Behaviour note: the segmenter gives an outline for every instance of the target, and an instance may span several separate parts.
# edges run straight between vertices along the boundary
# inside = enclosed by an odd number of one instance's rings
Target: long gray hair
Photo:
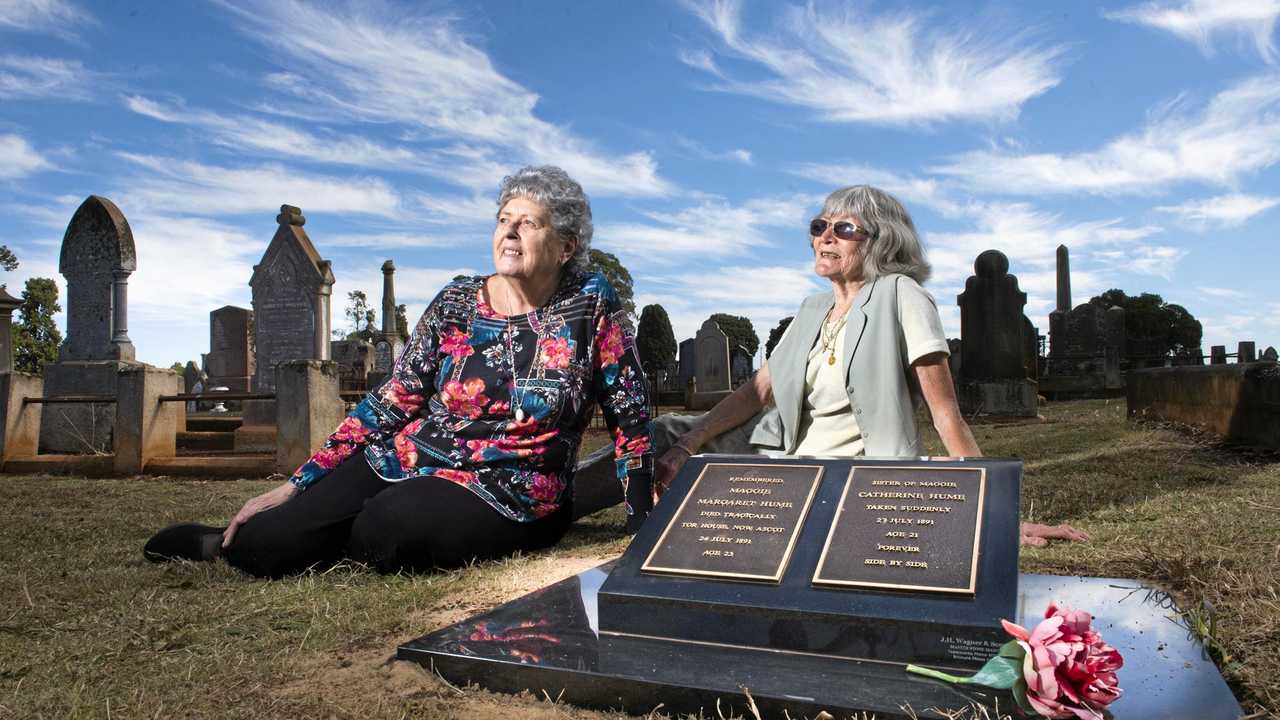
[[[884,191],[868,185],[858,185],[835,190],[827,198],[822,209],[822,215],[829,218],[844,215],[855,215],[860,219],[864,228],[870,235],[863,253],[863,267],[864,279],[869,281],[884,274],[895,273],[906,275],[922,284],[931,276],[931,267],[926,259],[924,250],[910,215],[898,200]]]
[[[562,238],[574,238],[577,242],[574,254],[565,264],[567,270],[583,270],[587,266],[593,229],[590,201],[580,185],[561,168],[549,165],[523,167],[513,174],[503,178],[498,197],[498,213],[513,197],[524,197],[537,202],[547,209],[555,232]]]

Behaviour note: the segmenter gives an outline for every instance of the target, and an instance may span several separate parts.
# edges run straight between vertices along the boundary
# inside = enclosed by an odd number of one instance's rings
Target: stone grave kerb
[[[136,250],[130,225],[117,206],[107,198],[91,194],[78,208],[68,225],[61,245],[59,271],[67,280],[67,335],[59,350],[59,362],[78,361],[135,360],[135,349],[127,334],[127,278],[136,268]]]
[[[300,208],[283,204],[277,219],[278,227],[260,262],[256,264],[249,282],[252,291],[254,318],[254,343],[257,354],[255,388],[267,391],[274,388],[275,365],[286,360],[329,360],[330,298],[335,280],[330,261],[322,259],[303,227],[305,219]],[[306,334],[288,338],[281,334],[289,330]]]

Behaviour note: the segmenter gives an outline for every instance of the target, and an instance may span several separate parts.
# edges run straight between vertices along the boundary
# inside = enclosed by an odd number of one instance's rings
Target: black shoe
[[[165,562],[174,560],[213,561],[221,554],[221,542],[224,529],[189,523],[170,526],[156,533],[144,546],[144,557],[153,562]]]

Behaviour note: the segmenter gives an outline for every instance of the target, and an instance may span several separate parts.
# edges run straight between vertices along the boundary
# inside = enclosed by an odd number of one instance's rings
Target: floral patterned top
[[[651,508],[652,459],[648,395],[633,337],[624,321],[624,309],[609,282],[599,273],[566,272],[548,303],[530,314],[508,317],[498,315],[481,298],[484,276],[454,278],[428,306],[388,378],[365,396],[318,452],[296,470],[290,481],[304,490],[362,447],[371,468],[389,482],[420,475],[434,475],[467,487],[505,517],[528,522],[554,512],[572,497],[572,480],[581,438],[598,400],[614,437],[618,478],[623,486],[629,529],[636,530]]]

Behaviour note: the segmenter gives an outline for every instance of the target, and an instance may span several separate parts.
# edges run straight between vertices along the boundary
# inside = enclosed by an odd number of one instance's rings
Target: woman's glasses
[[[832,233],[836,238],[847,241],[856,239],[859,234],[870,236],[869,232],[864,228],[854,223],[847,221],[838,221],[833,224],[823,218],[819,217],[811,221],[809,229],[811,237],[819,237],[831,225]]]

